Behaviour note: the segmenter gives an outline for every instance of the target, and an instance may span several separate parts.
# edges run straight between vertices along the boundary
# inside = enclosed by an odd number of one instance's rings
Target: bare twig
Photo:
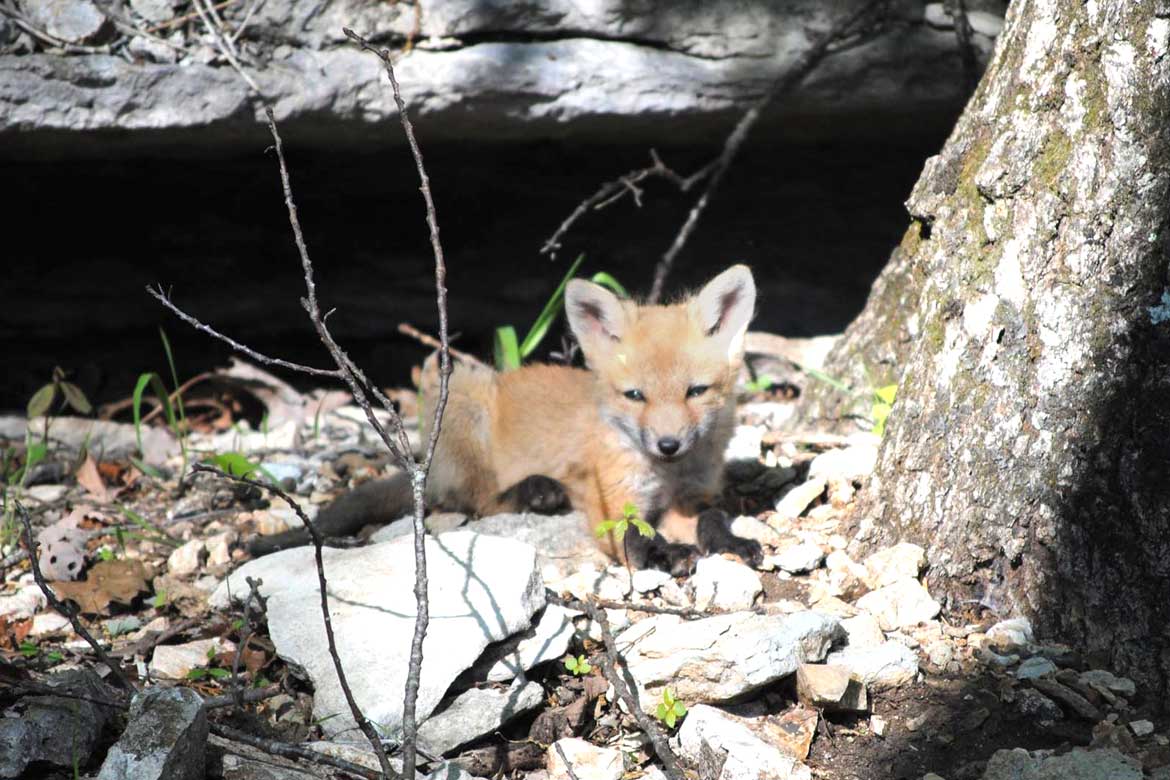
[[[255,12],[264,4],[265,0],[253,0],[245,15],[230,37],[230,41],[233,45],[244,32],[251,20]]]
[[[257,736],[220,723],[209,723],[209,730],[218,736],[231,741],[245,744],[268,753],[292,759],[297,759],[335,768],[369,780],[378,780],[382,776],[378,772],[357,764],[297,745],[285,743]]]
[[[232,475],[216,467],[201,463],[195,463],[192,471],[214,474],[239,483],[253,486],[277,496],[299,517],[310,535],[314,547],[322,614],[329,652],[344,696],[357,725],[373,746],[385,776],[389,778],[396,776],[390,766],[381,738],[370,721],[365,716],[353,695],[341,660],[338,653],[330,614],[327,584],[323,560],[324,538],[303,510],[298,502],[277,486],[242,476]]]
[[[569,776],[570,780],[580,780],[573,766],[566,755],[559,741],[554,742],[554,746],[562,761],[566,771]]]
[[[172,27],[181,25],[189,21],[199,18],[199,14],[193,12],[159,23],[151,27],[147,28],[147,31],[153,33]],[[236,3],[240,0],[223,0],[213,6],[217,11]]]
[[[258,702],[277,696],[285,690],[282,685],[276,684],[258,689],[250,689],[242,692],[234,691],[230,693],[204,699],[203,705],[205,709],[215,709]]]
[[[967,12],[965,0],[948,0],[943,7],[952,18],[961,60],[964,82],[967,89],[973,91],[977,85],[979,78],[979,68],[977,55],[972,41],[973,31]]]
[[[640,727],[647,735],[658,758],[662,761],[665,772],[671,780],[684,780],[685,775],[658,724],[643,711],[637,696],[636,687],[627,682],[626,677],[627,672],[619,672],[624,663],[617,649],[605,610],[599,607],[592,599],[583,603],[588,615],[600,628],[605,651],[602,655],[600,662],[603,674],[614,688],[616,693]]]
[[[222,55],[258,97],[264,99],[264,93],[252,77],[245,71],[238,58],[234,46],[228,39],[216,21],[217,15],[214,8],[204,0],[193,0],[193,5],[201,20],[212,36]]]
[[[713,169],[716,161],[710,162],[688,176],[681,176],[662,162],[655,150],[651,149],[652,165],[631,171],[624,175],[605,183],[594,193],[579,204],[544,243],[539,253],[555,258],[557,250],[561,248],[562,239],[575,223],[591,210],[599,210],[605,208],[625,195],[630,194],[636,205],[640,207],[642,191],[637,185],[646,179],[654,177],[666,179],[676,185],[681,192],[687,192]]]
[[[253,603],[257,604],[256,611],[260,614],[264,614],[266,609],[266,600],[261,594],[259,589],[263,584],[263,579],[254,579],[248,575],[246,582],[249,588],[249,594],[245,602],[243,611],[247,633],[243,635],[234,655],[232,666],[232,687],[237,700],[237,706],[242,708],[244,701],[244,689],[239,680],[239,666],[244,652],[256,629],[256,624],[253,618]]]
[[[859,26],[878,8],[885,5],[889,0],[871,0],[860,9],[835,25],[811,45],[784,74],[777,79],[766,93],[744,113],[726,139],[703,192],[695,203],[671,245],[656,266],[648,301],[656,304],[661,298],[666,278],[672,269],[675,260],[687,241],[748,135],[766,108],[773,100],[794,88],[830,53],[833,44],[857,33]]]
[[[118,686],[130,692],[135,689],[123,672],[120,665],[114,662],[81,622],[75,610],[71,609],[57,597],[55,593],[48,585],[41,571],[36,551],[36,542],[33,536],[30,516],[22,503],[16,502],[15,507],[21,518],[25,531],[25,538],[34,579],[50,605],[57,612],[68,619],[77,634],[86,640],[100,661],[106,665]]]
[[[400,120],[415,163],[426,210],[426,217],[434,259],[440,346],[439,386],[430,433],[422,463],[411,470],[414,505],[413,529],[416,576],[414,592],[416,597],[417,610],[405,691],[403,715],[403,776],[414,778],[417,739],[416,702],[420,682],[424,640],[429,620],[425,541],[425,483],[434,455],[448,398],[450,374],[452,370],[449,342],[445,261],[441,244],[436,211],[423,159],[395,73],[389,51],[372,46],[363,38],[346,27],[343,32],[363,50],[373,53],[381,60],[391,85]]]
[[[397,327],[398,332],[413,338],[424,345],[436,349],[441,349],[441,341],[407,323],[400,323]],[[486,367],[485,363],[470,353],[465,352],[449,346],[450,354],[456,358],[469,364]]]

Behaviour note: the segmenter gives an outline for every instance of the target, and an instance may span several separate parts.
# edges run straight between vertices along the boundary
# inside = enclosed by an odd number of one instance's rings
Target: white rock
[[[1019,617],[1001,621],[992,626],[986,633],[987,641],[992,644],[1010,649],[1015,648],[1025,648],[1034,642],[1033,630],[1030,621],[1026,618]]]
[[[1050,660],[1041,656],[1036,656],[1023,661],[1015,672],[1016,679],[1027,680],[1039,678],[1057,672],[1057,665]]]
[[[53,503],[63,498],[68,489],[66,485],[52,484],[44,484],[27,487],[24,490],[25,495],[33,500],[45,503]],[[55,429],[53,433],[58,433]]]
[[[752,425],[740,425],[735,428],[734,432],[725,449],[724,461],[745,460],[759,461],[762,450],[763,428]]]
[[[1136,693],[1136,684],[1128,678],[1118,677],[1105,670],[1088,670],[1080,674],[1080,681],[1090,685],[1101,686],[1113,693],[1132,698]]]
[[[640,700],[649,712],[653,712],[665,686],[683,702],[696,703],[726,701],[792,674],[800,663],[823,660],[833,641],[844,636],[837,619],[821,613],[805,612],[788,615],[760,615],[749,612],[737,612],[686,622],[674,615],[657,615],[638,622],[617,637],[618,649],[625,655],[629,671],[639,686]]]
[[[460,695],[444,711],[431,715],[418,729],[419,746],[435,755],[440,756],[483,735],[491,733],[514,718],[539,706],[544,701],[544,690],[538,682],[517,681],[507,689],[473,688]]]
[[[1012,750],[1000,750],[993,754],[982,776],[983,780],[1099,780],[1142,780],[1143,775],[1140,764],[1136,759],[1124,755],[1115,749],[1085,750],[1080,748],[1058,755],[1051,755],[1046,751],[1040,751],[1034,756],[1021,748]]]
[[[237,535],[234,531],[226,531],[207,538],[205,543],[208,554],[208,566],[220,566],[231,562],[231,545],[236,541]]]
[[[825,558],[825,566],[828,572],[828,581],[831,591],[846,598],[854,599],[863,594],[866,588],[864,582],[866,575],[866,568],[852,560],[847,553],[840,549],[833,549]],[[829,546],[833,545],[832,538]]]
[[[618,750],[596,746],[582,739],[574,738],[560,739],[548,748],[547,761],[549,780],[571,780],[571,776],[565,765],[566,758],[578,780],[619,780],[624,774],[622,756]],[[564,760],[560,755],[564,752]]]
[[[801,700],[815,707],[846,711],[865,711],[868,707],[866,690],[859,680],[854,679],[850,670],[842,666],[822,664],[801,664],[796,671],[797,693]]]
[[[664,571],[649,569],[638,570],[633,573],[632,584],[634,590],[640,593],[647,593],[658,590],[668,583],[673,582],[673,579],[669,573]]]
[[[720,556],[710,556],[699,561],[694,574],[689,581],[693,590],[696,607],[700,609],[742,610],[750,608],[763,589],[760,577],[753,569],[741,563],[729,560]]]
[[[823,478],[812,478],[801,484],[792,488],[777,501],[775,508],[777,515],[776,520],[786,520],[798,517],[807,509],[810,504],[824,493],[827,481]]]
[[[1143,719],[1143,720],[1130,721],[1129,725],[1134,734],[1139,737],[1147,736],[1153,733],[1154,729],[1154,725],[1151,721]]]
[[[998,37],[1002,32],[1005,22],[1004,18],[995,14],[984,11],[973,10],[967,12],[968,19],[973,31],[992,38]]]
[[[148,668],[151,675],[156,678],[176,680],[185,678],[192,669],[208,667],[210,655],[235,652],[236,646],[230,641],[220,637],[193,641],[179,645],[160,645],[156,647]]]
[[[562,515],[551,516],[528,513],[495,515],[477,520],[468,528],[479,534],[501,537],[531,545],[537,552],[538,560],[546,581],[550,582],[570,576],[588,564],[602,570],[612,562],[600,548],[595,537],[589,530],[587,521],[580,511]]]
[[[768,556],[770,561],[774,563],[777,568],[793,574],[805,573],[816,569],[821,563],[826,555],[819,545],[808,543],[799,543],[783,549],[773,556]]]
[[[908,628],[932,619],[938,614],[941,608],[930,596],[928,591],[915,579],[902,579],[863,596],[855,603],[858,607],[873,614],[883,630],[890,631],[902,628]]]
[[[862,481],[872,473],[876,465],[878,447],[874,444],[856,444],[843,449],[829,450],[815,457],[809,467],[809,478],[838,479],[854,482]]]
[[[754,540],[762,544],[774,547],[779,546],[782,540],[779,534],[764,522],[753,516],[741,515],[733,519],[730,526],[730,531],[735,535],[740,537]]]
[[[195,573],[200,567],[202,557],[206,550],[205,542],[201,539],[193,539],[177,548],[171,553],[167,560],[168,573],[177,576],[185,576]]]
[[[9,617],[15,619],[25,619],[31,617],[39,610],[48,604],[38,585],[33,584],[22,587],[14,594],[0,597],[0,616]]]
[[[704,744],[727,757],[718,780],[810,780],[811,771],[795,759],[759,738],[748,728],[714,707],[698,704],[691,707],[674,742],[680,756],[695,764],[702,758]]]
[[[420,719],[432,713],[454,678],[474,663],[487,645],[526,629],[534,613],[544,606],[544,586],[537,567],[536,552],[529,544],[458,530],[426,540],[431,618],[424,646],[424,659],[417,709]],[[413,541],[409,538],[355,549],[326,549],[325,556],[333,628],[354,696],[366,714],[391,740],[400,737],[403,697],[386,693],[404,687],[415,615]],[[217,590],[210,601],[215,608],[225,607],[230,593],[240,600],[248,593],[245,576],[263,579],[262,593],[268,597],[268,626],[279,656],[304,669],[315,686],[314,711],[329,736],[354,728],[327,649],[312,548],[303,547],[279,552],[251,562],[234,572]]]
[[[843,619],[840,624],[847,634],[847,644],[850,649],[861,649],[877,647],[885,643],[886,639],[876,619],[867,612],[861,612],[855,616]]]
[[[563,657],[576,630],[572,619],[580,613],[551,603],[546,608],[535,626],[522,634],[523,638],[516,645],[499,656],[485,674],[486,680],[496,682],[508,681],[538,664]]]
[[[938,668],[944,668],[953,660],[954,650],[950,642],[943,640],[937,640],[930,643],[926,648],[926,652],[929,663]]]
[[[870,728],[875,735],[879,737],[883,737],[889,724],[886,719],[876,715],[870,716]]]
[[[72,633],[70,621],[65,617],[55,612],[45,612],[34,616],[29,636],[37,638],[60,633]]]
[[[878,647],[857,649],[849,648],[828,654],[826,663],[845,666],[871,690],[880,690],[897,687],[913,681],[918,673],[918,659],[914,651],[895,641],[887,641]]]
[[[174,17],[174,9],[171,0],[129,0],[130,7],[138,14],[147,20],[154,23],[164,22]]]
[[[902,579],[917,579],[926,564],[925,550],[917,545],[903,542],[874,553],[866,558],[863,563],[865,571],[865,583],[872,589],[880,588]]]
[[[611,600],[624,600],[631,587],[629,572],[624,567],[614,566],[600,569],[588,563],[578,571],[563,579],[549,582],[548,587],[556,593],[567,593],[577,599],[583,601],[594,595],[602,599]]]
[[[940,29],[953,29],[954,23],[952,18],[945,8],[943,3],[929,3],[925,5],[924,14],[924,20],[927,25]]]

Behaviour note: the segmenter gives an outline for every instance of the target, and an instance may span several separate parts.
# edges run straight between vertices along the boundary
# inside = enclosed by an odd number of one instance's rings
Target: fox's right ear
[[[621,302],[612,292],[597,284],[581,279],[572,279],[567,285],[565,295],[565,308],[570,327],[581,346],[587,359],[604,353],[620,340],[626,328],[626,314]]]

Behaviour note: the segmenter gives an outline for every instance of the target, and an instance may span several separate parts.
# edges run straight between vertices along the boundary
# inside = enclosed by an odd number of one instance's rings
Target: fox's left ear
[[[718,340],[726,352],[729,361],[737,360],[742,355],[744,338],[748,325],[754,313],[756,292],[753,275],[746,265],[735,265],[715,277],[701,290],[695,300],[699,316],[708,337]]]

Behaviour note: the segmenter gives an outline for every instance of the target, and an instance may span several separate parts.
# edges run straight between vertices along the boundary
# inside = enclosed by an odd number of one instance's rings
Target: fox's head
[[[755,284],[749,268],[737,264],[717,276],[695,295],[670,306],[644,305],[620,299],[603,287],[584,280],[571,280],[566,290],[566,315],[589,365],[599,378],[600,403],[606,420],[628,438],[633,445],[654,458],[665,462],[681,458],[720,425],[726,427],[734,397],[735,380],[742,362],[744,337],[755,306]]]

